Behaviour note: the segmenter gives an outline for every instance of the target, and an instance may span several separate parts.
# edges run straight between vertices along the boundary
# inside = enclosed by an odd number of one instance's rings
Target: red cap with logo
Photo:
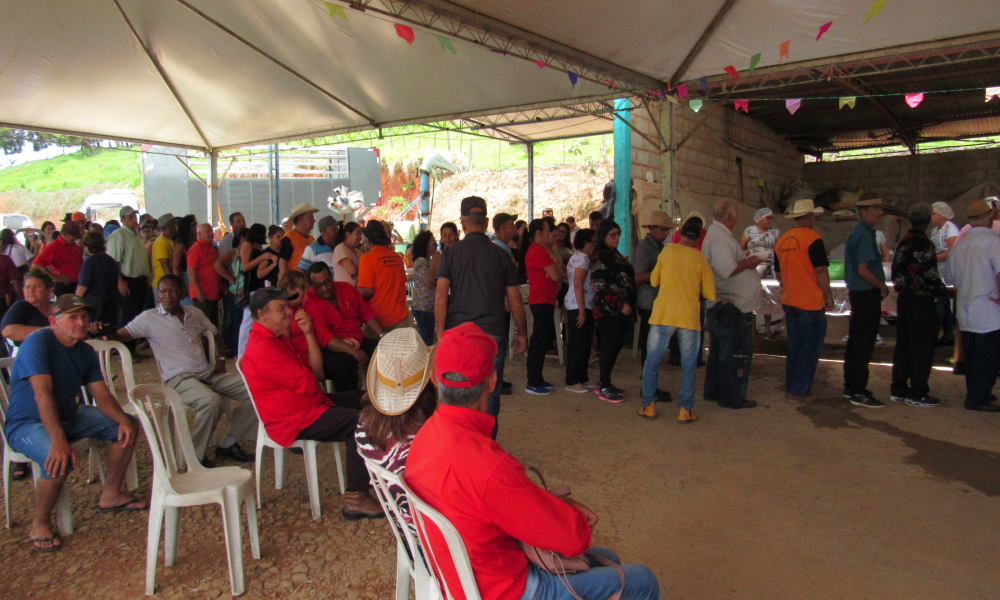
[[[487,334],[476,323],[466,322],[443,333],[435,351],[434,362],[434,375],[438,384],[450,387],[473,387],[485,381],[493,371],[494,360],[499,349],[493,337]],[[465,381],[453,381],[443,376],[452,373],[461,375]]]

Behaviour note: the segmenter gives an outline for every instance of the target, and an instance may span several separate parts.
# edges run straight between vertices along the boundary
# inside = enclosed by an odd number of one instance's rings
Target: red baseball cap
[[[443,333],[435,351],[434,362],[434,376],[439,385],[462,388],[473,387],[483,382],[494,370],[493,363],[499,348],[493,337],[487,334],[476,323],[466,322]],[[463,376],[467,381],[450,381],[442,376],[449,373],[456,373]]]

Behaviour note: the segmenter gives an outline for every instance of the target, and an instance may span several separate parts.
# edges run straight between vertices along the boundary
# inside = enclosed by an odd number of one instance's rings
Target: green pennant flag
[[[323,1],[323,3],[330,17],[339,17],[346,21],[348,20],[347,16],[343,8],[335,4],[328,2]]]
[[[753,71],[759,63],[763,54],[758,53],[751,57],[749,71]]]
[[[454,46],[451,39],[444,36],[436,36],[439,42],[442,49],[447,50],[456,55],[458,54]]]
[[[884,8],[886,4],[886,0],[875,0],[870,6],[869,10],[865,19],[864,20],[864,24],[867,24],[870,20],[874,18],[880,14]]]
[[[703,105],[703,101],[700,99],[690,99],[689,102],[689,106],[695,113],[699,112]]]

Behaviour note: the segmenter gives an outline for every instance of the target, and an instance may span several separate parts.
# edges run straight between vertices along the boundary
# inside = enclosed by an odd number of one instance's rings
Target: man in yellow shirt
[[[153,242],[152,251],[152,267],[153,275],[151,281],[151,286],[156,289],[161,278],[166,274],[173,274],[172,261],[174,246],[174,239],[177,233],[177,225],[179,220],[170,213],[166,213],[158,219],[161,235]]]
[[[682,379],[678,402],[680,407],[678,422],[685,425],[698,419],[692,412],[695,398],[695,379],[701,326],[700,313],[700,298],[715,301],[715,288],[713,274],[707,259],[697,248],[703,225],[701,218],[691,217],[682,225],[679,243],[664,246],[650,275],[650,285],[660,288],[649,319],[650,327],[642,383],[642,407],[639,411],[640,417],[655,419],[659,369],[672,337],[676,334],[681,349]]]

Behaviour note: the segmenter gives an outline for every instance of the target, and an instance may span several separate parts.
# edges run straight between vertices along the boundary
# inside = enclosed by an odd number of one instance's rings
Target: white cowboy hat
[[[292,211],[287,220],[293,221],[297,217],[303,214],[310,213],[315,213],[321,210],[312,206],[308,202],[303,202],[293,206]]]
[[[402,328],[393,331],[383,337],[371,358],[367,379],[368,395],[375,408],[385,415],[400,415],[412,407],[430,379],[432,371],[431,365],[432,351],[424,342],[415,328]]]
[[[794,205],[786,212],[786,217],[791,218],[798,218],[806,215],[810,213],[814,213],[818,214],[824,212],[823,207],[814,207],[813,199],[801,199],[795,201]]]

